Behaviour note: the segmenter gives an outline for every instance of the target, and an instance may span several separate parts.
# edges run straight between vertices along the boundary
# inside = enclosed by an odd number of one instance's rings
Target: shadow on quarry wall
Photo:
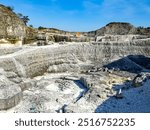
[[[106,65],[103,66],[106,67],[110,69],[114,69],[112,68],[117,69],[123,71],[127,71],[131,73],[138,73],[144,71],[143,69],[150,69],[150,58],[142,55],[128,55],[128,56],[115,61]]]

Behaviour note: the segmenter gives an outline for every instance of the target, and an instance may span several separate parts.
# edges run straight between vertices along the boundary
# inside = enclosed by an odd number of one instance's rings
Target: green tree
[[[33,25],[29,25],[29,27],[33,28]]]
[[[16,15],[20,18],[24,17],[23,16],[23,14],[19,13]]]
[[[15,10],[14,9],[14,7],[12,6],[7,6],[6,8],[10,10],[11,11]]]
[[[28,16],[24,16],[21,18],[25,24],[26,26],[29,20],[30,20]]]
[[[45,27],[39,26],[38,28],[39,30],[46,29]]]

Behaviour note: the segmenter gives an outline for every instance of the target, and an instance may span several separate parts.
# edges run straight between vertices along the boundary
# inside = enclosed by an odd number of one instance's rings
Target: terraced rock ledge
[[[131,42],[126,42],[122,43],[116,42],[82,43],[68,43],[61,45],[57,44],[44,46],[34,46],[28,45],[20,47],[13,47],[8,49],[8,54],[6,48],[0,48],[6,51],[1,51],[0,62],[0,101],[0,110],[3,112],[56,112],[61,113],[70,112],[150,112],[149,102],[147,93],[150,89],[143,86],[149,84],[149,79],[137,88],[133,85],[133,80],[137,74],[142,72],[144,73],[150,71],[150,46],[149,48],[150,41],[147,37],[147,39],[136,40]],[[121,88],[125,98],[119,100],[114,97]],[[136,102],[136,97],[140,92],[138,100],[147,100],[144,102]],[[124,111],[122,103],[125,103],[128,108]],[[139,109],[135,108],[139,105],[144,105]],[[140,99],[140,97],[145,97],[145,98]],[[122,67],[122,63],[125,67]],[[144,96],[140,95],[144,93]],[[132,107],[136,110],[131,109]]]

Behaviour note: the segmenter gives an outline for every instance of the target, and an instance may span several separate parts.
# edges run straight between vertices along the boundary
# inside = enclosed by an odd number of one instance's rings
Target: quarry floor
[[[28,88],[27,90],[23,91],[23,98],[20,103],[16,106],[12,108],[5,111],[0,111],[3,113],[94,113],[122,113],[131,113],[142,112],[140,113],[150,112],[150,94],[149,96],[150,90],[150,81],[146,82],[142,87],[136,88],[131,87],[129,82],[124,84],[123,80],[118,77],[114,79],[115,84],[107,84],[107,82],[104,78],[103,83],[102,83],[92,88],[88,89],[80,82],[79,77],[82,75],[71,73],[61,73],[57,74],[46,74],[42,76],[35,77],[33,80],[37,82],[35,85]],[[116,91],[120,89],[122,87],[123,99],[116,99],[115,97]],[[109,82],[113,80],[108,80]],[[115,77],[111,75],[113,78]]]

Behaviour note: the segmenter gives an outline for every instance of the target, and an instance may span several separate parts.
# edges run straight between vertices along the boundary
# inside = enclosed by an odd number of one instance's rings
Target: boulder
[[[150,79],[150,73],[148,72],[144,72],[139,74],[134,78],[132,85],[135,87],[139,87],[143,85],[144,83],[145,82]]]
[[[22,98],[22,92],[20,87],[18,86],[20,85],[15,84],[8,80],[5,76],[1,75],[0,76],[0,110],[6,110],[15,106],[19,103]]]

